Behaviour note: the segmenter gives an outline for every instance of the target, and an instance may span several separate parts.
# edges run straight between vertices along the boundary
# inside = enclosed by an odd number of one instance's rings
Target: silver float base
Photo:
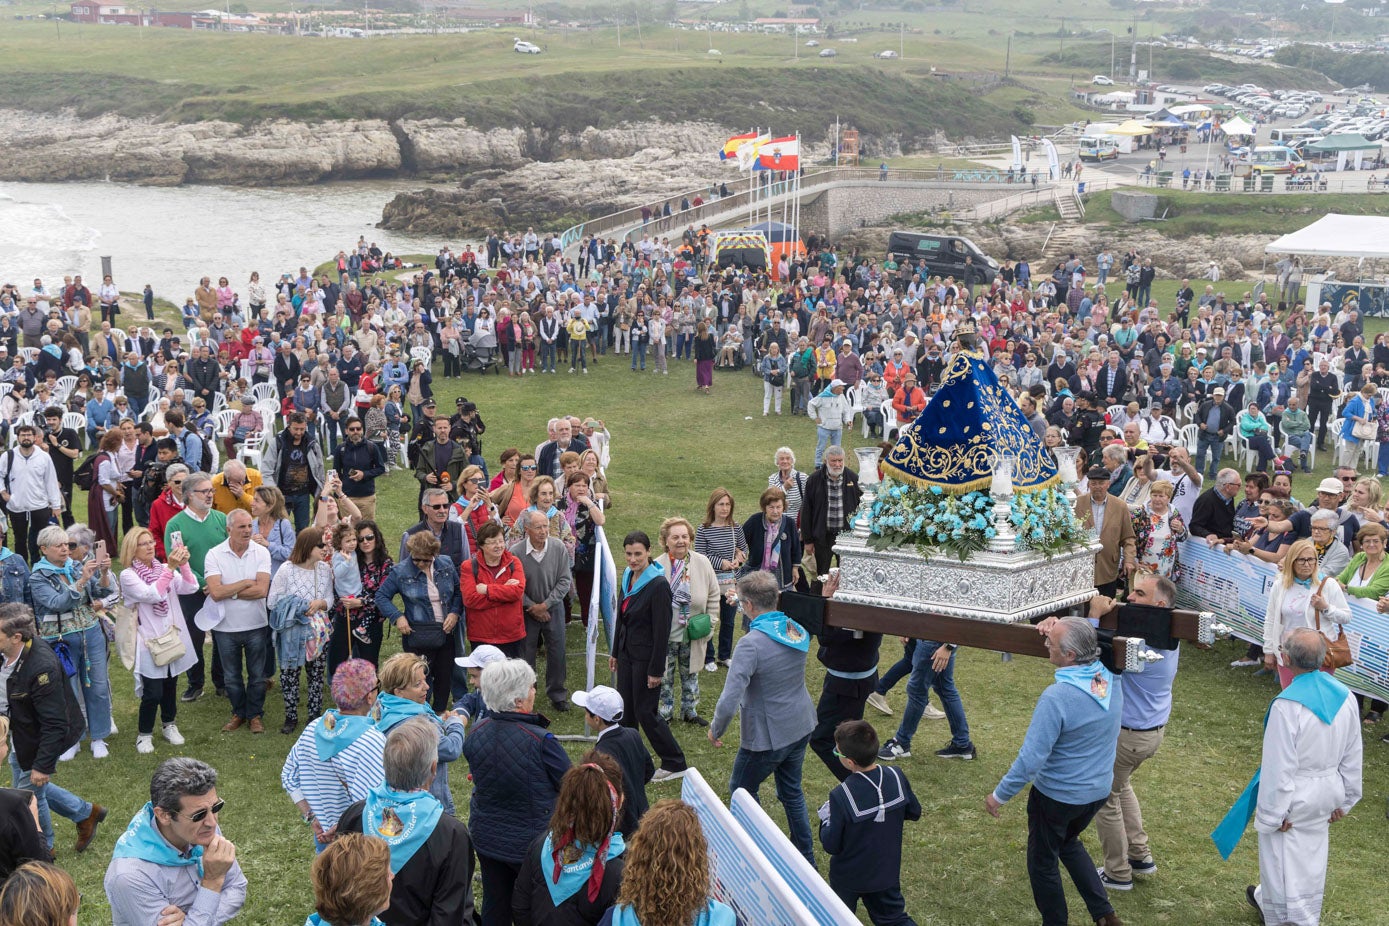
[[[1022,622],[1086,602],[1094,596],[1094,556],[1100,545],[1091,544],[1047,558],[1033,551],[980,551],[964,562],[945,554],[926,559],[911,547],[876,551],[867,546],[867,537],[854,533],[841,533],[834,549],[840,556],[840,587],[833,599],[853,603],[1005,623]]]

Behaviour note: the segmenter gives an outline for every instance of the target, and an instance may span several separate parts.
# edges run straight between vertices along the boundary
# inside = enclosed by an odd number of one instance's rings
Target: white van
[[[1306,163],[1299,154],[1287,147],[1281,145],[1255,146],[1241,158],[1242,162],[1249,164],[1254,173],[1296,174],[1306,169]]]
[[[1291,146],[1292,143],[1317,134],[1314,130],[1307,128],[1276,128],[1271,130],[1269,137],[1270,142],[1275,145]]]

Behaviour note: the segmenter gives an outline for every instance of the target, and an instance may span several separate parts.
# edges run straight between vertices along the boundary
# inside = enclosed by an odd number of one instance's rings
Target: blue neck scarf
[[[634,582],[631,567],[624,568],[622,581],[623,599],[624,603],[639,593],[642,588],[654,578],[663,576],[664,570],[658,563],[652,560],[640,575],[636,576]]]
[[[1114,679],[1112,673],[1099,662],[1095,661],[1084,665],[1074,665],[1056,669],[1054,677],[1057,684],[1068,684],[1084,692],[1091,697],[1107,712],[1110,708],[1111,698]]]
[[[545,881],[553,906],[557,908],[582,889],[592,876],[597,854],[597,846],[582,846],[583,854],[575,861],[560,867],[558,879],[546,876]],[[608,842],[603,861],[608,862],[621,855],[626,850],[622,834],[614,832]],[[541,866],[546,866],[555,853],[552,835],[547,835],[541,851]],[[596,895],[590,893],[590,900],[596,899]]]
[[[361,715],[346,715],[335,709],[327,710],[314,728],[318,758],[322,761],[326,761],[334,757],[349,747],[373,725],[369,717]]]
[[[376,701],[376,727],[381,733],[385,734],[398,724],[412,717],[427,714],[432,717],[436,716],[428,704],[418,703],[392,694],[380,693]]]
[[[81,571],[74,571],[75,559],[69,558],[63,566],[55,565],[45,557],[41,557],[39,561],[33,566],[33,571],[38,572],[38,571],[60,573],[67,577],[71,581],[75,581],[76,577]]]
[[[131,858],[166,867],[178,867],[197,866],[199,878],[203,875],[202,857],[204,853],[204,846],[192,846],[187,856],[183,855],[168,842],[158,830],[155,822],[152,802],[147,802],[133,817],[125,832],[119,837],[113,852],[113,858]]]
[[[1298,675],[1274,700],[1289,700],[1304,705],[1324,724],[1330,725],[1351,693],[1349,689],[1330,675],[1318,670]],[[1261,768],[1255,773],[1241,795],[1210,835],[1223,859],[1228,860],[1241,839],[1256,811],[1261,775]],[[1272,709],[1272,702],[1264,720],[1265,729]]]
[[[779,611],[767,611],[751,621],[751,630],[761,632],[783,645],[803,653],[808,652],[810,637],[803,627]]]
[[[1295,584],[1299,585],[1305,588],[1311,588],[1312,582],[1311,578],[1307,579],[1294,578]]]
[[[307,919],[304,926],[334,926],[321,918],[319,914],[313,912]],[[385,926],[379,918],[373,917],[368,926]]]
[[[694,926],[737,926],[737,916],[731,908],[719,901],[711,899],[695,918]],[[634,910],[627,905],[618,905],[611,908],[611,926],[642,926]]]
[[[427,791],[397,792],[382,784],[371,790],[365,800],[362,822],[363,833],[386,841],[390,851],[392,872],[398,874],[433,832],[442,813],[442,803]]]

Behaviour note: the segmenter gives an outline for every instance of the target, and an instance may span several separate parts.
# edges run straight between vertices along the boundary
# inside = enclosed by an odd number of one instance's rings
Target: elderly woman
[[[305,926],[376,926],[382,922],[375,916],[390,908],[393,883],[390,848],[386,841],[359,833],[345,833],[315,858],[311,870],[316,912],[309,917]]]
[[[459,570],[447,555],[440,554],[440,543],[430,530],[408,535],[405,546],[409,558],[394,567],[375,592],[375,603],[383,618],[393,622],[402,635],[402,647],[407,652],[422,656],[428,663],[432,680],[431,703],[436,713],[442,713],[447,707],[455,653],[453,632],[464,611],[459,589]],[[399,594],[405,610],[397,607],[393,600]]]
[[[741,574],[764,570],[775,575],[783,589],[793,588],[800,581],[801,561],[804,550],[795,523],[786,516],[786,495],[779,487],[768,487],[759,498],[760,514],[749,517],[743,524],[742,531],[747,543],[748,557],[741,570]]]
[[[477,722],[463,743],[463,752],[469,764],[473,789],[468,827],[478,853],[483,892],[481,915],[483,926],[511,926],[513,897],[520,868],[532,843],[542,834],[554,810],[561,784],[571,762],[560,743],[547,731],[548,721],[534,711],[537,678],[532,667],[520,659],[506,659],[489,664],[481,674],[482,696],[492,712]]]
[[[1141,509],[1146,506],[1155,483],[1154,476],[1155,469],[1151,454],[1143,454],[1138,456],[1133,464],[1133,477],[1128,480],[1119,496],[1122,501],[1131,508]]]
[[[370,790],[384,783],[383,756],[386,736],[373,725],[369,716],[376,702],[378,685],[374,666],[362,659],[349,659],[339,666],[332,679],[333,700],[337,706],[307,725],[290,750],[281,771],[281,784],[310,828],[316,852],[322,853],[336,838],[338,820],[352,803],[365,799]]]
[[[1237,425],[1240,435],[1257,455],[1259,471],[1266,471],[1269,464],[1276,455],[1270,439],[1271,426],[1261,410],[1257,401],[1251,401],[1243,412],[1238,416]]]
[[[456,811],[449,784],[448,765],[461,756],[465,732],[466,718],[453,712],[436,714],[427,702],[432,686],[428,660],[422,656],[410,653],[398,653],[387,660],[381,667],[379,678],[380,695],[377,706],[377,727],[384,737],[398,724],[414,716],[427,716],[438,728],[438,771],[429,789],[450,815]]]
[[[1350,561],[1350,552],[1337,536],[1339,525],[1339,515],[1335,510],[1318,508],[1312,512],[1310,523],[1310,536],[1316,550],[1319,568],[1325,573],[1339,576]]]
[[[289,558],[274,575],[267,598],[268,602],[278,602],[292,596],[307,604],[306,615],[310,623],[320,622],[331,630],[328,616],[335,600],[332,570],[329,561],[329,547],[320,528],[311,526],[300,532]],[[280,732],[288,736],[297,728],[301,666],[308,684],[307,702],[311,722],[321,715],[328,647],[326,640],[311,657],[304,646],[294,645],[289,635],[281,633],[279,637],[280,684],[285,706],[285,720]]]
[[[163,738],[172,746],[181,746],[185,742],[176,724],[177,706],[177,677],[198,661],[181,609],[179,596],[197,592],[198,583],[188,564],[190,554],[185,546],[171,552],[167,566],[158,562],[155,536],[147,528],[136,528],[125,536],[121,551],[120,591],[125,604],[135,612],[137,640],[134,671],[137,678],[140,700],[136,747],[137,753],[148,754],[154,751],[153,735],[156,712],[161,713]]]
[[[580,453],[580,470],[589,478],[590,492],[591,496],[601,504],[604,510],[610,509],[613,505],[608,488],[608,482],[602,468],[599,453],[591,448]]]
[[[718,580],[712,564],[706,556],[693,550],[694,528],[685,518],[667,518],[661,525],[659,538],[665,552],[654,560],[664,571],[671,590],[672,618],[665,673],[662,680],[659,712],[666,721],[672,720],[674,713],[674,686],[677,676],[680,683],[680,718],[688,723],[705,726],[709,723],[699,715],[699,670],[704,666],[707,647],[712,637],[712,625],[717,620],[721,598]]]
[[[774,456],[774,460],[777,470],[768,478],[768,487],[780,488],[785,496],[785,514],[795,523],[800,507],[807,474],[797,470],[795,466],[796,460],[794,452],[791,448],[784,446],[777,449]]]
[[[885,387],[882,374],[870,368],[859,388],[857,404],[861,406],[865,421],[868,425],[870,436],[882,438],[884,421],[882,410],[882,404],[891,398]]]
[[[546,515],[551,525],[550,536],[560,541],[572,557],[574,552],[576,543],[571,526],[557,506],[559,490],[554,479],[548,476],[539,476],[531,484],[528,497],[531,504],[519,514],[528,513],[533,510]],[[524,519],[518,516],[508,528],[506,532],[506,540],[509,545],[520,542],[524,536]]]
[[[1281,643],[1290,631],[1300,628],[1313,628],[1326,635],[1342,631],[1331,624],[1342,625],[1350,621],[1351,615],[1345,594],[1337,580],[1319,570],[1314,544],[1310,539],[1293,542],[1284,559],[1280,572],[1271,585],[1265,618],[1263,647],[1265,667],[1271,670],[1276,668],[1281,686],[1286,688],[1293,678],[1290,668],[1282,664],[1280,652]]]
[[[1134,516],[1136,531],[1139,568],[1171,578],[1176,570],[1180,544],[1188,537],[1188,531],[1180,514],[1172,507],[1173,487],[1170,482],[1152,480],[1150,486],[1147,502]]]
[[[115,582],[110,570],[110,554],[98,545],[94,555],[84,564],[70,556],[70,535],[60,527],[50,525],[41,531],[37,539],[41,557],[31,570],[30,586],[39,633],[58,651],[65,648],[75,671],[69,682],[84,705],[93,756],[99,760],[109,754],[106,739],[112,728],[111,692],[108,672],[108,646],[96,602],[112,593]],[[78,744],[63,755],[70,759],[76,755]]]

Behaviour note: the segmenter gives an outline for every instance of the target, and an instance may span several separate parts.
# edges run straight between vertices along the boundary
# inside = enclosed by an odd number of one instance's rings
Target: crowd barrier
[[[1280,573],[1273,565],[1252,557],[1213,550],[1202,540],[1194,538],[1184,542],[1179,552],[1178,606],[1213,612],[1219,621],[1231,627],[1235,636],[1248,641],[1262,643],[1266,604],[1269,590]],[[1344,626],[1355,661],[1353,666],[1336,671],[1337,678],[1354,691],[1389,701],[1389,615],[1378,613],[1375,600],[1349,597],[1352,620]]]

